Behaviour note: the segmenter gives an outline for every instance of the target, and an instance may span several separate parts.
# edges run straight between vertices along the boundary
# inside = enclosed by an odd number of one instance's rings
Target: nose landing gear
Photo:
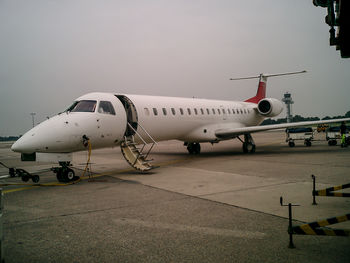
[[[200,152],[201,148],[199,143],[195,143],[194,142],[190,143],[186,143],[183,145],[187,146],[187,151],[188,149],[189,154],[200,154]]]
[[[73,169],[69,168],[70,164],[70,162],[60,162],[60,167],[55,167],[51,169],[56,175],[58,181],[66,183],[67,182],[72,182],[77,180],[80,178],[77,176],[75,176],[75,173]]]

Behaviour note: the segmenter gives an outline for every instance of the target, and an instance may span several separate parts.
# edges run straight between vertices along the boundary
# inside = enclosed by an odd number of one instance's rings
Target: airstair
[[[151,163],[152,160],[148,159],[149,154],[153,148],[156,143],[149,133],[139,124],[138,125],[144,132],[147,135],[148,139],[143,138],[128,121],[128,125],[135,133],[134,135],[124,136],[124,140],[121,144],[121,151],[124,157],[129,164],[134,168],[142,172],[151,170],[151,169],[155,168]],[[135,143],[135,135],[137,135],[141,142],[142,143]],[[146,140],[151,142],[147,144]],[[146,146],[149,145],[149,147]]]

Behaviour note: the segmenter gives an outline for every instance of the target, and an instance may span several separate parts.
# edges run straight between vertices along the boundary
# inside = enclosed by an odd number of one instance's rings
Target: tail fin
[[[262,74],[260,74],[259,79],[258,89],[256,94],[257,95],[253,97],[246,100],[245,101],[245,102],[249,102],[258,104],[260,100],[265,98],[266,96],[266,87],[267,77],[266,77]]]
[[[297,74],[308,72],[305,70],[297,72],[293,72],[278,74],[260,74],[259,76],[255,77],[233,78],[235,79],[230,78],[232,79],[229,80],[239,80],[248,79],[259,78],[258,90],[257,91],[256,96],[253,97],[246,100],[244,101],[258,104],[260,100],[265,98],[266,96],[266,85],[267,79],[268,77],[272,77]]]

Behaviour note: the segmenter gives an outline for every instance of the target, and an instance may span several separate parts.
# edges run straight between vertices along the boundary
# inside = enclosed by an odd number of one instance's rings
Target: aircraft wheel
[[[244,153],[248,153],[248,146],[246,142],[243,142],[242,148]]]
[[[200,144],[198,143],[189,143],[187,147],[187,149],[190,155],[191,154],[199,154],[201,149]]]
[[[308,148],[309,147],[312,145],[311,141],[307,140],[306,139],[305,144]]]
[[[250,153],[255,153],[256,147],[253,143],[250,148],[250,150],[248,149]],[[248,146],[248,148],[249,148],[249,147]]]
[[[194,143],[194,154],[200,154],[201,148],[200,144],[198,143]]]
[[[29,177],[28,175],[23,175],[21,178],[23,182],[28,182],[30,178]]]
[[[38,183],[40,179],[41,178],[37,175],[33,175],[31,179],[32,179],[33,183]]]
[[[194,150],[193,143],[189,143],[187,146],[187,151],[188,149],[189,154],[194,154]]]
[[[292,141],[289,142],[289,147],[294,147],[295,145],[296,144]]]
[[[64,179],[66,182],[70,182],[75,180],[75,174],[74,170],[68,168],[65,172],[64,175]]]
[[[56,177],[59,182],[65,182],[64,179],[63,173],[62,169],[59,169],[56,174]]]

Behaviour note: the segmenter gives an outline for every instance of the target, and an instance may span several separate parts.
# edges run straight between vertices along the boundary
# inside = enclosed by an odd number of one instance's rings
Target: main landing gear
[[[193,143],[186,143],[183,145],[187,146],[187,151],[188,149],[189,154],[200,154],[200,152],[201,148],[199,143],[191,142]]]
[[[70,164],[70,162],[61,162],[59,163],[60,167],[55,167],[51,169],[56,175],[58,181],[66,183],[67,182],[72,182],[77,180],[80,178],[77,176],[75,176],[75,173],[73,169],[69,168]]]
[[[244,134],[244,141],[242,141],[242,148],[244,153],[255,153],[256,147],[256,146],[252,137],[250,134]]]

